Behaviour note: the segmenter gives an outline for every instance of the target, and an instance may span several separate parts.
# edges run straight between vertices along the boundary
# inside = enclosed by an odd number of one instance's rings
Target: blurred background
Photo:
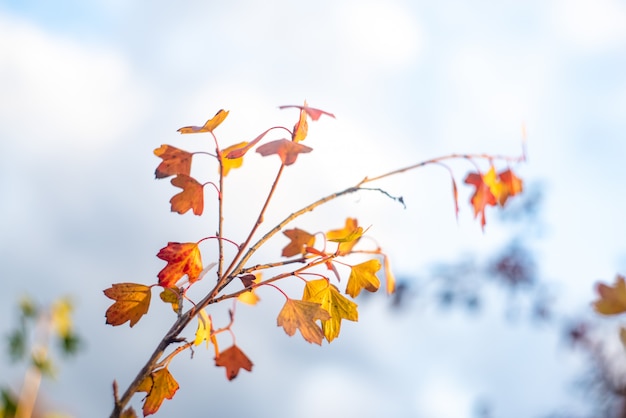
[[[189,150],[212,150],[210,135],[180,136],[175,130],[186,125],[200,125],[222,107],[231,113],[216,132],[224,146],[252,139],[270,126],[295,124],[297,110],[278,110],[279,105],[308,103],[337,115],[311,123],[305,144],[315,149],[289,168],[264,225],[268,227],[305,204],[371,176],[451,152],[519,156],[525,125],[528,162],[515,168],[525,182],[525,193],[502,212],[488,210],[484,232],[469,205],[471,189],[461,183],[473,166],[465,161],[450,164],[459,185],[460,218],[455,218],[449,173],[440,167],[428,167],[380,182],[377,186],[404,199],[407,208],[377,193],[346,196],[293,224],[311,231],[340,228],[347,216],[356,217],[391,259],[401,290],[392,298],[379,293],[359,300],[359,323],[344,322],[339,340],[319,348],[274,326],[283,296],[270,289],[258,292],[263,301],[256,307],[239,306],[234,328],[238,344],[254,363],[253,373],[243,372],[231,383],[213,363],[212,350],[197,349],[193,359],[177,358],[170,368],[181,387],[173,400],[164,402],[158,416],[300,416],[460,418],[619,416],[621,383],[607,374],[620,369],[623,353],[613,321],[600,321],[590,310],[596,280],[610,281],[626,268],[625,223],[626,89],[626,4],[619,0],[558,0],[518,2],[308,1],[165,2],[0,0],[0,255],[3,287],[0,297],[0,334],[6,335],[15,324],[18,299],[25,293],[44,304],[66,294],[75,301],[75,328],[82,338],[82,352],[62,364],[57,379],[43,384],[39,400],[43,408],[81,417],[108,415],[112,407],[112,380],[125,389],[172,322],[171,308],[155,300],[148,315],[133,328],[105,326],[104,313],[111,302],[101,291],[117,282],[153,283],[164,262],[154,256],[169,241],[194,241],[213,233],[212,194],[207,190],[205,216],[172,214],[168,201],[178,189],[153,177],[159,159],[151,152],[163,143]],[[242,169],[230,173],[226,235],[238,242],[252,223],[276,169],[276,159],[249,155]],[[19,389],[24,370],[4,356],[0,362],[0,383]],[[288,241],[279,237],[263,256],[273,260]],[[211,164],[197,175],[211,178]],[[215,321],[227,318],[226,312],[214,312]],[[132,403],[140,411],[140,394]]]

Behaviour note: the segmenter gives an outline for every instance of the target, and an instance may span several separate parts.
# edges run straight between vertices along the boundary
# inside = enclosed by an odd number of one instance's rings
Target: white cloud
[[[112,50],[50,33],[28,22],[19,20],[14,17],[0,15],[0,49],[4,57],[0,61],[0,89],[3,93],[3,99],[0,105],[0,115],[3,136],[30,153],[46,155],[54,151],[67,152],[69,147],[74,150],[98,149],[117,140],[128,130],[134,119],[142,117],[147,113],[147,101],[141,88],[133,83],[131,71],[120,54]]]

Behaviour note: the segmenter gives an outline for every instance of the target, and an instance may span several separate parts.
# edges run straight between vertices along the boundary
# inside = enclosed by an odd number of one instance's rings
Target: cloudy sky
[[[103,315],[109,303],[101,291],[116,282],[152,283],[164,263],[154,256],[168,241],[194,241],[207,234],[208,219],[170,213],[168,201],[174,189],[165,181],[154,181],[155,149],[163,143],[194,150],[210,145],[206,136],[179,137],[176,128],[203,122],[222,107],[232,112],[218,132],[225,145],[251,139],[273,125],[293,126],[297,112],[277,109],[279,105],[307,102],[337,115],[312,124],[307,144],[315,149],[292,166],[275,202],[277,221],[317,197],[348,187],[363,178],[440,155],[475,152],[516,155],[521,151],[522,125],[527,129],[528,163],[517,168],[526,181],[543,183],[545,200],[541,217],[545,227],[538,248],[542,275],[554,281],[560,309],[575,315],[587,311],[594,281],[626,271],[626,224],[623,220],[626,142],[626,4],[618,0],[483,1],[479,2],[345,1],[293,2],[286,1],[168,2],[0,0],[0,214],[0,255],[3,264],[0,332],[8,332],[16,299],[27,292],[43,302],[68,293],[77,300],[76,325],[86,342],[84,354],[63,366],[58,382],[44,385],[44,396],[50,403],[78,417],[101,416],[110,412],[112,379],[126,386],[172,321],[167,307],[154,304],[148,317],[133,328],[105,326]],[[181,387],[174,400],[163,403],[162,416],[300,416],[470,417],[478,399],[490,399],[496,416],[536,417],[567,401],[572,362],[553,333],[503,321],[498,299],[482,318],[468,320],[461,314],[412,307],[397,315],[381,297],[362,303],[359,323],[343,325],[341,339],[321,348],[287,336],[274,323],[282,297],[267,290],[259,307],[238,309],[237,342],[255,363],[255,369],[228,383],[208,352],[198,351],[193,360],[177,359],[171,368]],[[467,203],[469,189],[460,190],[461,214],[456,223],[447,171],[432,166],[379,184],[392,194],[405,196],[407,210],[380,196],[350,196],[302,220],[302,225],[325,230],[342,225],[346,216],[356,216],[392,257],[397,275],[414,276],[436,261],[449,260],[470,249],[486,252],[497,248],[506,232],[489,224],[483,234]],[[232,174],[230,233],[244,234],[275,170],[271,160],[253,156],[242,170]],[[19,378],[21,370],[0,363],[2,381]],[[471,166],[454,165],[459,183]],[[139,395],[132,404],[140,410]]]

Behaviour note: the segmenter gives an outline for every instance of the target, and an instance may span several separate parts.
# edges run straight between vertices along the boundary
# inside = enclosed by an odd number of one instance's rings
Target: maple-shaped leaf
[[[188,126],[176,130],[182,134],[199,133],[207,132],[211,132],[225,120],[229,112],[222,109],[217,112],[215,116],[207,121],[202,127],[194,126]]]
[[[215,349],[216,355],[219,353],[217,340],[214,334],[214,330],[212,324],[212,320],[211,316],[207,315],[206,310],[200,310],[198,317],[198,326],[196,332],[194,341],[194,345],[198,346],[205,340],[207,349],[210,341],[212,343]]]
[[[321,304],[322,308],[328,312],[331,317],[326,320],[322,320],[322,328],[325,337],[329,343],[339,335],[342,318],[353,321],[358,321],[358,317],[357,304],[344,297],[335,286],[331,284],[326,279],[310,280],[305,286],[302,300]]]
[[[308,133],[308,127],[307,114],[305,110],[301,108],[299,120],[294,126],[292,137],[293,141],[297,142],[301,141],[305,139]],[[307,105],[306,100],[304,103],[305,107]]]
[[[322,115],[326,115],[335,118],[334,114],[315,108],[309,107],[305,102],[305,106],[295,105],[289,105],[279,106],[279,109],[296,108],[300,109],[306,113],[313,121],[317,121]]]
[[[311,152],[312,148],[296,142],[285,139],[274,140],[258,147],[255,151],[264,156],[277,154],[280,158],[284,165],[288,166],[296,162],[298,154]]]
[[[219,354],[215,359],[215,363],[217,367],[225,367],[228,380],[233,380],[238,374],[240,369],[244,369],[248,371],[252,371],[253,364],[245,354],[235,345],[233,345]]]
[[[161,145],[160,147],[154,150],[154,154],[163,160],[156,169],[155,176],[158,179],[180,174],[189,175],[191,168],[192,156],[193,154],[169,145]]]
[[[113,287],[104,290],[104,294],[109,298],[115,300],[115,303],[108,308],[106,312],[106,323],[115,326],[124,324],[126,321],[130,321],[130,327],[133,327],[148,310],[151,298],[151,287],[142,284],[128,283],[118,283],[111,286]]]
[[[335,230],[327,231],[326,236],[327,240],[339,243],[337,253],[343,255],[350,253],[352,249],[357,243],[364,232],[363,228],[358,226],[358,221],[354,218],[347,218],[345,222],[344,228]]]
[[[160,293],[160,297],[163,302],[171,304],[171,306],[174,312],[177,313],[179,312],[181,299],[181,294],[178,288],[167,287]]]
[[[626,285],[625,278],[619,274],[616,278],[615,283],[613,287],[603,283],[598,283],[596,286],[596,290],[599,294],[599,298],[593,305],[594,308],[598,313],[606,315],[614,315],[626,312]]]
[[[171,207],[171,211],[183,214],[192,208],[194,214],[200,216],[203,212],[204,203],[203,186],[193,178],[184,174],[179,174],[171,180],[171,184],[184,190],[181,192],[175,195],[170,199]]]
[[[228,158],[227,156],[232,152],[239,150],[244,149],[248,146],[248,142],[244,141],[230,146],[224,149],[221,153],[224,157],[222,159],[223,175],[226,176],[230,170],[241,167],[243,163],[243,155],[239,157],[235,158]]]
[[[201,254],[197,243],[183,243],[169,242],[167,246],[163,248],[158,252],[157,257],[167,262],[167,265],[158,273],[159,283],[160,286],[169,288],[176,287],[176,283],[186,274],[191,284],[198,280],[203,269],[202,265]]]
[[[497,201],[489,186],[485,181],[485,177],[479,173],[469,173],[465,179],[465,183],[475,186],[475,191],[470,200],[471,203],[474,208],[474,213],[475,217],[481,216],[481,224],[483,228],[486,223],[485,212],[486,207],[496,205]]]
[[[320,303],[300,300],[288,299],[277,317],[277,325],[283,327],[285,331],[289,336],[293,336],[296,330],[299,329],[301,334],[306,341],[320,345],[324,335],[322,329],[315,321],[320,320],[330,320],[330,315],[327,311],[323,309]]]
[[[499,179],[502,186],[503,190],[501,194],[498,199],[500,205],[503,207],[509,197],[514,196],[522,192],[523,188],[523,184],[522,180],[515,175],[512,170],[508,169],[498,174]]]
[[[298,228],[283,231],[283,234],[288,237],[291,241],[287,246],[283,248],[282,252],[282,256],[286,257],[290,257],[299,254],[306,254],[306,247],[312,247],[315,243],[315,236],[305,231]]]
[[[346,288],[346,293],[355,298],[360,293],[363,288],[370,292],[376,292],[380,286],[380,281],[376,275],[376,273],[381,267],[381,262],[377,259],[373,259],[351,267],[351,271]]]
[[[171,399],[179,388],[178,384],[169,371],[166,366],[147,375],[140,383],[137,392],[147,392],[142,410],[144,417],[156,413],[160,407],[164,399]]]

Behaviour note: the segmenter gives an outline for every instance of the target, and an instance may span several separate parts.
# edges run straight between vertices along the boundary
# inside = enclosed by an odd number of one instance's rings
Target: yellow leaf
[[[252,288],[247,291],[237,296],[237,301],[250,305],[256,305],[260,300],[260,299],[253,288]],[[243,284],[246,287],[250,286],[255,283],[259,283],[262,278],[262,273],[255,273],[247,275],[247,282]]]
[[[180,308],[179,301],[180,303],[180,294],[178,288],[164,288],[164,290],[160,293],[160,297],[162,301],[166,303],[170,303],[172,308],[175,313],[178,313]]]
[[[151,296],[151,290],[149,286],[131,283],[119,283],[113,284],[111,288],[104,290],[105,295],[116,302],[108,308],[105,315],[107,319],[105,323],[115,326],[120,325],[130,320],[130,327],[134,326],[143,315],[147,313],[149,307]]]
[[[380,281],[376,275],[376,273],[381,267],[381,262],[377,259],[373,259],[351,267],[351,271],[346,288],[346,293],[355,298],[360,293],[363,288],[371,292],[376,292],[380,286]]]
[[[602,283],[595,285],[600,298],[594,304],[594,308],[598,313],[606,315],[614,315],[626,312],[626,283],[624,277],[618,274],[614,286],[612,287]]]
[[[147,392],[143,407],[143,417],[156,413],[160,407],[164,399],[172,399],[179,386],[178,384],[166,367],[165,367],[153,372],[144,379],[139,385],[138,392]]]
[[[326,320],[330,319],[330,314],[322,308],[320,303],[305,301],[288,299],[279,314],[277,320],[277,325],[283,327],[286,333],[292,337],[295,333],[296,329],[299,329],[301,334],[306,341],[320,345],[323,338],[323,333],[321,327],[314,321],[321,320]]]
[[[230,170],[241,167],[243,163],[243,155],[237,158],[227,158],[226,156],[232,151],[245,148],[249,143],[244,141],[230,146],[221,151],[222,159],[223,175],[226,176]]]
[[[194,126],[189,126],[183,127],[177,130],[182,134],[187,134],[196,133],[211,132],[224,121],[227,116],[229,112],[222,109],[217,112],[215,116],[207,121],[202,127]]]
[[[217,341],[214,332],[212,324],[212,319],[204,310],[200,310],[198,317],[198,327],[195,336],[194,345],[198,346],[204,341],[206,341],[206,347],[209,348],[209,341],[213,344],[217,354]]]
[[[73,310],[73,307],[69,299],[60,299],[53,303],[51,310],[51,320],[54,328],[60,337],[64,338],[69,336],[72,331],[72,321],[71,314]]]
[[[339,335],[340,331],[341,321],[343,319],[354,321],[358,321],[358,317],[357,304],[344,297],[335,286],[329,283],[327,279],[310,280],[304,288],[303,299],[305,301],[320,303],[323,309],[327,311],[331,317],[326,320],[322,320],[322,329],[328,342],[330,342]]]
[[[300,109],[300,116],[298,122],[294,125],[292,140],[295,142],[303,141],[306,137],[308,132],[308,128],[307,113],[304,109]],[[306,100],[304,104],[305,108],[307,105]]]
[[[358,226],[358,221],[353,218],[347,218],[345,222],[344,228],[326,232],[326,237],[328,241],[339,243],[337,253],[341,255],[345,255],[349,253],[356,244],[364,232],[362,228]]]

